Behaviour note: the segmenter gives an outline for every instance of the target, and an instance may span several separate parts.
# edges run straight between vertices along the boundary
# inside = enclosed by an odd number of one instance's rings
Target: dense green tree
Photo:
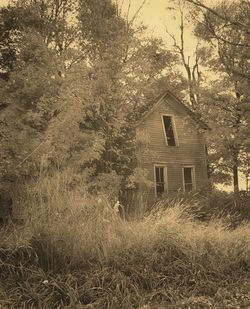
[[[109,175],[113,179],[115,174],[124,179],[130,174],[134,163],[132,154],[134,149],[133,128],[131,121],[135,121],[134,114],[154,96],[163,80],[163,69],[170,68],[175,58],[170,52],[164,50],[159,40],[142,37],[143,27],[136,30],[119,13],[115,4],[107,0],[102,2],[85,0],[79,1],[77,8],[73,6],[68,6],[69,1],[23,1],[14,6],[1,10],[2,38],[2,50],[7,46],[6,55],[2,57],[1,68],[5,74],[1,80],[1,146],[3,150],[0,164],[2,176],[15,178],[19,175],[33,175],[45,170],[49,171],[53,166],[62,169],[71,168],[76,175],[87,174],[89,180],[95,181],[100,186],[99,178]],[[13,19],[18,20],[17,24],[13,23]],[[23,12],[20,19],[19,11]]]
[[[250,54],[249,37],[250,33],[247,25],[249,25],[250,7],[249,3],[245,1],[221,1],[213,7],[209,7],[200,1],[186,0],[195,5],[199,10],[195,12],[196,24],[195,35],[211,44],[203,60],[203,64],[210,68],[210,73],[215,74],[217,80],[212,82],[213,87],[208,87],[207,100],[208,121],[217,133],[212,138],[213,165],[217,171],[233,174],[233,179],[234,189],[237,193],[239,189],[238,171],[241,166],[241,157],[248,158],[247,153],[249,153],[249,132],[250,126],[249,99],[249,91],[250,69],[249,60]]]

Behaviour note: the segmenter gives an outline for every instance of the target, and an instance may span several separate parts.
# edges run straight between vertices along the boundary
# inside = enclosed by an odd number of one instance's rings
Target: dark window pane
[[[160,168],[156,167],[155,170],[156,178],[156,182],[160,182],[160,175],[159,177],[160,172]]]
[[[164,168],[162,167],[156,167],[155,170],[156,178],[156,182],[164,182],[164,170],[163,172]]]
[[[169,146],[176,146],[175,138],[174,136],[173,125],[171,116],[165,116],[164,114],[163,119],[164,125],[166,137],[167,137],[167,142]]]
[[[184,168],[184,180],[185,188],[185,192],[189,192],[193,190],[193,177],[192,172],[193,174],[193,168],[191,167],[188,167]]]
[[[155,167],[156,183],[156,192],[157,196],[161,196],[164,191],[164,167]]]
[[[193,190],[193,186],[191,182],[190,184],[185,184],[185,192],[191,192]]]
[[[163,182],[164,184],[164,177],[163,172],[163,168],[159,168],[160,173],[159,182]]]
[[[157,182],[156,187],[157,196],[161,196],[163,194],[164,190],[164,183],[158,183]]]
[[[192,168],[190,167],[191,168],[187,167],[189,168],[184,168],[184,179],[185,183],[192,183]]]

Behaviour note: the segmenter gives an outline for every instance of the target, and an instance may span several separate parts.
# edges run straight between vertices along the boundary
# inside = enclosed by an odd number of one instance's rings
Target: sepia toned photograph
[[[250,0],[0,0],[0,309],[250,309]]]

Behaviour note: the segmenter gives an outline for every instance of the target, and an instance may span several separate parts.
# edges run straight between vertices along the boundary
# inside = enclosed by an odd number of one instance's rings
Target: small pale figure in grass
[[[124,207],[120,202],[121,201],[117,200],[113,207],[113,208],[115,212],[116,213],[120,215],[122,219],[123,218],[124,220],[125,216],[125,212]]]
[[[101,198],[100,197],[97,201],[99,205],[100,204],[103,202]]]
[[[119,201],[118,199],[116,202],[117,203],[115,203],[113,208],[116,213],[119,213],[120,206],[121,208],[122,206]]]

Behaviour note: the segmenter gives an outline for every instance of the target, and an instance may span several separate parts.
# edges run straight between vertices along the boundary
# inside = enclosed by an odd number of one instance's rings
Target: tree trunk
[[[238,171],[238,165],[236,164],[234,164],[233,169],[233,181],[234,193],[238,193],[239,191],[239,186]]]

